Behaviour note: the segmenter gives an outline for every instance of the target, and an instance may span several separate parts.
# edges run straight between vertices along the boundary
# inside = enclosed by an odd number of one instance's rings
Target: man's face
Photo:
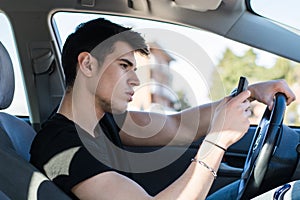
[[[106,112],[120,113],[125,111],[129,102],[132,101],[132,97],[134,93],[133,87],[140,84],[139,80],[135,72],[136,68],[136,62],[133,50],[127,43],[118,41],[120,42],[116,42],[113,48],[113,52],[107,55],[104,60],[103,65],[100,67],[98,79],[98,83],[95,94],[96,98],[96,109],[100,105],[100,109]]]

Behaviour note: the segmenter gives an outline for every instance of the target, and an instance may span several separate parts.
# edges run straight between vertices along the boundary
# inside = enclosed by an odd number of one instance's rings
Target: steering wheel
[[[277,144],[277,140],[283,132],[281,130],[285,111],[286,107],[286,99],[285,95],[281,93],[277,93],[275,96],[273,108],[271,112],[268,107],[266,109],[259,124],[256,129],[246,160],[241,178],[240,185],[239,183],[238,199],[250,199],[258,192],[267,171],[270,160]]]

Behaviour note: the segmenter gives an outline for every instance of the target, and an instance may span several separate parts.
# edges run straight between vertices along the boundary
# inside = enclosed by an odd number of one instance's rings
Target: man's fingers
[[[234,100],[240,103],[244,102],[245,101],[251,96],[251,92],[248,90],[246,90],[240,93],[240,94],[233,98],[234,99],[236,99]]]
[[[250,101],[246,100],[245,101],[241,103],[241,106],[243,110],[248,110],[250,107]]]
[[[287,105],[289,105],[291,103],[296,100],[296,99],[295,95],[286,95],[287,99]]]
[[[285,81],[280,81],[282,82],[278,82],[282,84],[282,87],[280,87],[278,92],[280,92],[284,94],[285,94],[287,101],[287,105],[288,105],[293,102],[296,98],[296,97],[293,91],[290,89]]]

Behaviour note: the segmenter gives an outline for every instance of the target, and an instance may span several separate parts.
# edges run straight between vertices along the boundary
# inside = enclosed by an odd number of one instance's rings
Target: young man
[[[136,52],[147,55],[148,51],[144,40],[138,33],[103,19],[95,19],[79,26],[75,32],[68,37],[63,49],[62,60],[66,81],[66,91],[57,114],[46,123],[33,142],[31,150],[31,162],[73,198],[89,199],[204,199],[212,184],[222,158],[226,149],[241,138],[248,131],[250,111],[248,109],[251,103],[246,99],[255,99],[272,107],[274,94],[282,91],[286,96],[289,105],[296,97],[285,82],[281,80],[261,83],[249,86],[247,90],[235,97],[226,97],[220,101],[192,108],[173,115],[164,115],[155,113],[135,112],[126,111],[127,105],[132,99],[134,92],[133,88],[139,85],[139,80],[135,73],[136,65],[134,54]],[[154,197],[150,196],[144,189],[130,178],[130,174],[136,172],[136,168],[129,163],[132,158],[130,154],[123,150],[122,145],[151,145],[156,146],[189,144],[201,137],[205,137],[204,141],[186,171],[173,183]],[[137,161],[143,162],[142,158]]]

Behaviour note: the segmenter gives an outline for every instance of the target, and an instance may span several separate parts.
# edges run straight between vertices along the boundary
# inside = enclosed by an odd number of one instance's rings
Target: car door
[[[165,147],[165,151],[158,156],[153,158],[155,160],[151,162],[159,162],[159,160],[168,158],[175,154],[182,154],[178,158],[168,165],[156,170],[146,172],[142,173],[133,173],[133,179],[140,184],[151,194],[155,194],[162,190],[178,178],[186,169],[190,165],[191,160],[195,155],[202,141],[201,138],[199,141],[195,142],[188,146],[173,146]],[[209,193],[211,193],[239,179],[241,176],[249,148],[252,141],[256,126],[251,126],[250,128],[243,138],[238,142],[230,147],[225,154],[225,155],[218,171],[218,177],[215,181]],[[127,150],[131,152],[146,153],[158,151],[162,147],[127,147]]]

